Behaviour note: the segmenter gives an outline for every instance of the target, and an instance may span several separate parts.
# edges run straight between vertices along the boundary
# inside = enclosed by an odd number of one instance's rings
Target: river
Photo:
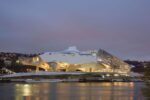
[[[81,83],[75,82],[77,83],[32,83],[28,84],[24,83],[0,83],[0,100],[144,100],[144,98],[142,94],[141,89],[143,87],[143,83],[139,83],[127,82],[128,83],[122,82],[116,82],[110,83],[112,82],[93,83]]]

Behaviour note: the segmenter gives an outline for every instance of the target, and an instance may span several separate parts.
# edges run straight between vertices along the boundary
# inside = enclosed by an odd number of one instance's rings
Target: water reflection
[[[38,83],[32,84],[24,84],[6,83],[0,83],[0,90],[3,92],[0,92],[0,99],[3,100],[91,100],[95,99],[102,100],[143,100],[143,97],[141,93],[141,89],[143,86],[143,84],[141,83],[127,83],[118,82],[114,83],[44,83],[36,84]]]
[[[145,86],[142,88],[142,92],[146,100],[150,100],[150,83],[149,82],[145,82]]]
[[[140,94],[140,90],[139,90],[136,88],[140,86],[137,86],[133,83],[113,82],[115,83],[49,83],[31,84],[15,84],[15,100],[142,100],[142,95]]]
[[[51,86],[47,83],[44,83],[40,84],[15,84],[15,100],[34,100],[32,99],[37,100],[49,100],[49,93],[50,91],[49,86]]]

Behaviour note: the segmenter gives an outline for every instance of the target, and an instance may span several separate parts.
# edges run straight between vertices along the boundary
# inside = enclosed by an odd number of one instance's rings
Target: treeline
[[[24,65],[20,65],[15,62],[20,58],[18,57],[34,57],[38,55],[39,54],[26,54],[16,53],[12,53],[0,52],[0,74],[9,73],[11,73],[11,71],[16,72],[24,72],[28,67],[33,68],[30,66]],[[20,67],[21,66],[23,67]]]
[[[11,63],[16,62],[16,59],[17,61],[19,57],[34,57],[38,55],[39,54],[28,54],[14,53],[10,53],[0,52],[0,66],[5,66],[5,62],[9,63],[10,60]]]
[[[125,62],[132,66],[131,71],[140,73],[144,73],[145,69],[148,67],[150,67],[149,64],[150,66],[150,61],[134,61],[136,60],[133,61],[129,60],[125,60]]]
[[[21,57],[33,57],[39,55],[37,54],[28,54],[16,53],[12,53],[0,52],[0,59],[5,59],[3,58],[11,59]]]

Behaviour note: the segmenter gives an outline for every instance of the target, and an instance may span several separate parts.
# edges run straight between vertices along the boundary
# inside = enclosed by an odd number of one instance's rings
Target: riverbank
[[[29,83],[36,82],[142,82],[144,81],[142,77],[138,77],[122,76],[115,76],[115,74],[113,73],[90,73],[74,72],[41,72],[37,73],[18,73],[7,75],[0,76],[0,82],[25,82]]]

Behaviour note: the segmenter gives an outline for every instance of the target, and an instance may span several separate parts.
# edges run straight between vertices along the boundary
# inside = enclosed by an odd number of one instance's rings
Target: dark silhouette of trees
[[[146,100],[150,100],[150,64],[149,62],[146,66],[144,74],[145,80],[145,86],[142,90],[143,95],[144,95]]]

